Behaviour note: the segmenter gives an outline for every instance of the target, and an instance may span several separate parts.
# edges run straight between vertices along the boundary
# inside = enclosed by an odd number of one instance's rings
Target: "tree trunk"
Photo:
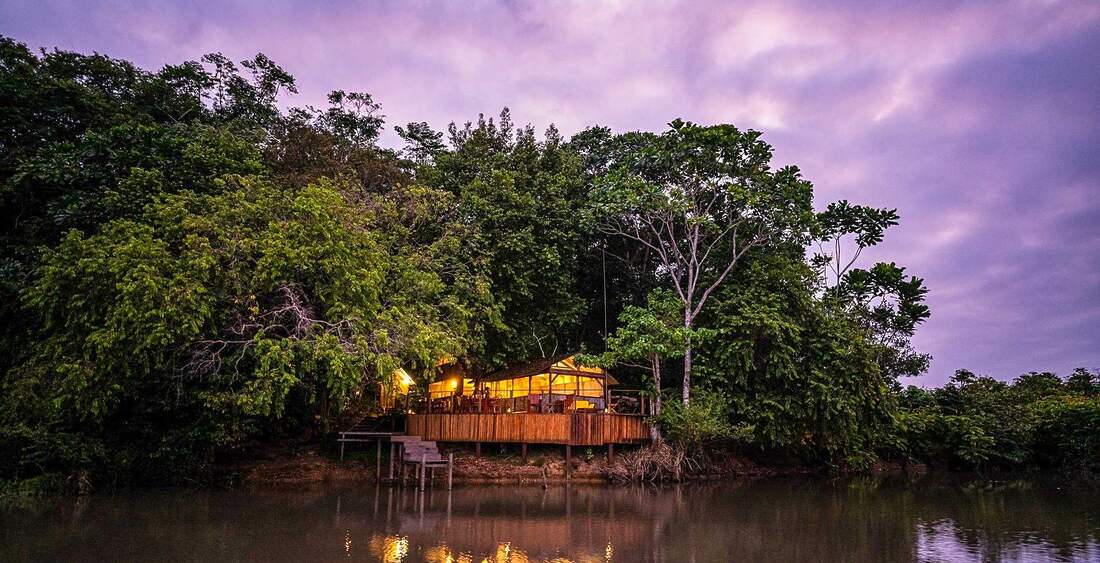
[[[687,334],[685,339],[683,365],[682,401],[684,406],[688,406],[690,401],[690,395],[692,364],[692,344],[690,336],[692,327],[692,316],[690,308],[690,304],[685,306],[684,317],[684,324]]]
[[[690,399],[691,376],[692,370],[692,345],[689,339],[685,345],[683,364],[683,376],[682,399],[684,406],[688,406]]]
[[[653,413],[655,416],[660,414],[661,408],[661,374],[660,357],[655,354],[651,358],[651,369],[654,382],[655,393],[653,403]]]
[[[658,416],[661,411],[661,375],[660,358],[658,354],[653,354],[650,359],[651,363],[651,370],[654,381],[655,394],[651,406],[652,416]],[[655,446],[663,441],[658,424],[650,424],[650,431],[652,443]]]

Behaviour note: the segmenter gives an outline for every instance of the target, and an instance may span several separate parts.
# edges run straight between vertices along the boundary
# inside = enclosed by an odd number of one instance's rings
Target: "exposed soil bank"
[[[300,448],[294,451],[270,449],[255,458],[241,461],[228,468],[235,476],[234,481],[247,488],[291,488],[320,484],[376,483],[376,454],[373,445],[352,453],[343,462],[314,448]],[[496,446],[484,448],[483,455],[478,458],[469,447],[442,447],[441,452],[454,454],[454,482],[469,484],[499,483],[504,484],[543,484],[566,482],[564,453],[561,447],[531,447],[526,463],[515,447],[501,452]],[[694,475],[692,479],[763,477],[819,474],[821,470],[800,466],[763,466],[749,460],[728,454],[715,454],[706,475]],[[608,483],[608,462],[605,451],[596,452],[578,447],[573,456],[573,468],[570,481],[576,483]],[[381,460],[381,475],[384,480],[389,478],[388,446]],[[446,470],[436,470],[437,483],[446,480]],[[394,471],[400,475],[399,467]]]

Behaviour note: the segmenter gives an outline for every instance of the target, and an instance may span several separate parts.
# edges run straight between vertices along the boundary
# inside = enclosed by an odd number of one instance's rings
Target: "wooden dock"
[[[650,439],[650,428],[644,416],[600,413],[545,414],[541,413],[486,413],[482,414],[408,414],[406,420],[406,431],[423,439],[441,442],[545,444],[557,444],[573,446],[598,446],[618,444],[644,443]]]

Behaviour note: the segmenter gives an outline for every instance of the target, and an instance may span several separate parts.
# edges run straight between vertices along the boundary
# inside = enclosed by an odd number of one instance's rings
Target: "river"
[[[762,562],[893,561],[1100,561],[1100,491],[1016,482],[963,484],[926,479],[914,483],[888,480],[767,480],[650,487],[571,486],[567,487],[471,486],[431,490],[421,496],[411,489],[375,487],[268,492],[170,490],[35,501],[0,508],[0,561],[394,561],[471,562],[578,561],[667,562],[742,561]]]

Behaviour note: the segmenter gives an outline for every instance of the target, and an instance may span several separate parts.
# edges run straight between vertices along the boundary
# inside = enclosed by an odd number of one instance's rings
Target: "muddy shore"
[[[246,488],[289,488],[313,485],[371,483],[378,482],[374,450],[352,453],[342,462],[331,454],[315,448],[299,448],[292,451],[270,450],[254,458],[238,462],[228,469],[233,473],[235,483]],[[454,482],[465,484],[517,484],[521,485],[558,484],[566,482],[565,459],[559,448],[546,447],[530,452],[526,461],[516,452],[483,451],[483,455],[477,457],[471,449],[462,447],[442,447],[443,454],[454,453]],[[745,478],[787,475],[817,475],[821,470],[795,466],[764,466],[736,456],[720,454],[715,456],[711,470],[707,474],[692,477],[698,479],[732,477]],[[608,460],[605,454],[582,451],[573,455],[573,468],[569,482],[595,484],[608,483]],[[389,479],[388,460],[384,453],[381,463],[381,480]],[[445,480],[445,471],[436,471],[436,481]],[[613,463],[621,462],[618,455]]]

